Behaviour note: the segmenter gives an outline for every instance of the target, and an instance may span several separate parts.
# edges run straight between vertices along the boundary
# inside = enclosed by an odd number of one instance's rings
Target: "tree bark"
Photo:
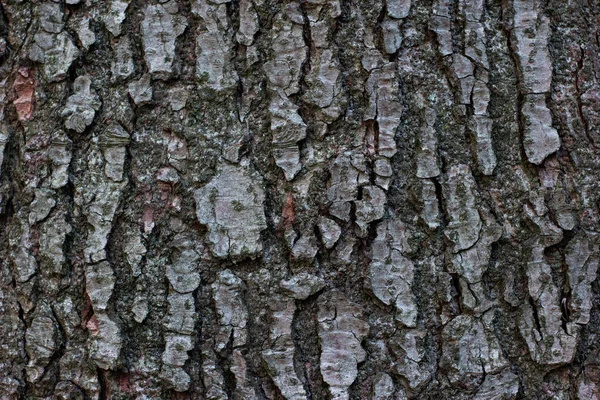
[[[596,276],[599,258],[600,93],[600,2],[579,0],[0,0],[0,399],[376,399],[600,399],[600,287]]]

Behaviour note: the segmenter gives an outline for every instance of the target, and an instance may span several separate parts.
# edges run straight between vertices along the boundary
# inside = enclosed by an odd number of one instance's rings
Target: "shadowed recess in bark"
[[[597,1],[521,0],[0,0],[0,399],[332,400],[463,399],[600,399],[599,315],[600,287],[597,276],[600,253],[600,5]]]

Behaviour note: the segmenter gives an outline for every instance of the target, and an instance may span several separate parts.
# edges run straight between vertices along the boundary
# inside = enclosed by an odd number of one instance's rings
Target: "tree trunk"
[[[0,0],[0,399],[339,399],[600,399],[600,286],[597,279],[600,239],[600,2],[587,0]]]

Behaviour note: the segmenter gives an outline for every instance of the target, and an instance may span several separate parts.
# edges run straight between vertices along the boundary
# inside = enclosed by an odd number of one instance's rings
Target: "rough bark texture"
[[[600,239],[600,2],[587,0],[0,0],[0,399],[317,399],[600,399],[600,286],[597,279]]]

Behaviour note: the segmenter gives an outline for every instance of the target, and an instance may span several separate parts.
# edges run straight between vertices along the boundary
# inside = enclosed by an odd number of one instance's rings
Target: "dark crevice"
[[[581,71],[583,70],[585,57],[585,50],[580,47],[580,51],[581,55],[577,62],[577,68],[575,72],[574,81],[576,92],[576,103],[577,113],[583,127],[583,130],[590,146],[597,148],[596,144],[590,134],[588,123],[584,115],[583,108],[583,104],[581,98],[583,94],[579,84],[579,80]]]
[[[495,288],[500,287],[503,281],[503,277],[501,275],[498,270],[498,266],[500,250],[500,243],[497,241],[491,243],[490,248],[490,255],[487,266],[484,273],[482,278],[483,282],[482,282],[488,293],[493,294],[498,298],[502,298],[504,296],[498,291],[494,291]]]
[[[320,346],[318,332],[318,324],[317,317],[318,309],[316,301],[320,293],[316,293],[303,300],[296,300],[296,308],[291,327],[291,334],[295,349],[294,354],[294,368],[298,377],[303,377],[303,385],[306,392],[308,400],[326,400],[330,398],[330,395],[323,380],[319,366],[320,362]]]
[[[101,400],[108,400],[109,396],[106,378],[105,373],[107,372],[105,371],[99,367],[97,367],[97,376],[99,387],[100,387],[100,391],[98,399]]]
[[[381,2],[383,3],[380,11],[379,11],[375,25],[375,30],[376,46],[381,54],[384,55],[386,54],[384,42],[384,36],[382,26],[384,21],[386,17],[387,11],[386,2]],[[394,60],[389,60],[392,61]]]
[[[22,50],[29,42],[32,32],[30,32],[34,21],[32,9],[33,7],[29,1],[30,6],[29,11],[29,20],[25,29],[25,36],[18,49],[14,52],[15,56],[12,64],[10,70],[14,72],[15,65],[21,61],[20,54]],[[24,59],[28,59],[28,57],[24,57]]]
[[[561,268],[555,268],[553,276],[556,285],[560,287],[561,293],[560,297],[561,325],[563,330],[566,334],[570,334],[567,328],[567,324],[571,321],[571,286],[569,280],[568,267],[565,256],[566,250],[570,242],[576,234],[576,232],[564,230],[563,233],[563,237],[560,242],[548,247],[544,249],[544,257],[550,261],[551,265],[556,265]]]
[[[506,19],[502,21],[503,32],[507,42],[508,56],[513,65],[514,74],[516,85],[516,105],[517,119],[519,130],[519,136],[521,143],[520,147],[521,160],[528,160],[523,143],[524,143],[525,125],[524,117],[522,113],[522,109],[524,102],[524,97],[521,72],[519,59],[515,51],[517,45],[513,36],[511,21]],[[503,2],[502,17],[508,18],[510,14],[507,10],[509,9],[510,5],[506,0]],[[525,165],[529,165],[526,162]]]
[[[234,331],[232,328],[230,335],[229,340],[225,348],[221,353],[227,354],[227,358],[224,358],[221,354],[217,354],[217,358],[221,360],[221,365],[223,365],[223,370],[224,388],[229,400],[230,399],[233,399],[233,395],[235,391],[236,387],[236,381],[234,373],[230,369],[231,358],[233,351]]]
[[[8,35],[9,29],[8,19],[5,12],[4,5],[0,3],[0,36],[4,37]]]
[[[461,298],[462,300],[462,288],[460,282],[460,278],[458,274],[456,273],[450,273],[452,286],[453,287],[456,294],[455,295],[457,305],[459,314],[462,314],[463,310],[462,309]]]
[[[543,333],[538,313],[538,310],[534,300],[530,295],[528,299],[528,300],[531,307],[537,331],[538,331],[542,339],[543,339]]]
[[[376,115],[375,120],[369,121],[371,122],[368,126],[367,124],[368,130],[372,133],[373,141],[373,146],[377,155],[379,152],[379,144],[380,134],[379,123],[377,119],[378,115],[377,117]]]
[[[304,62],[301,67],[301,71],[300,75],[298,79],[300,89],[297,94],[297,98],[301,98],[303,95],[307,86],[305,80],[307,75],[309,74],[312,67],[311,63],[312,61],[312,48],[313,44],[309,18],[307,12],[306,7],[306,3],[302,1],[301,6],[304,21],[303,26],[303,37],[305,45],[306,51],[306,58]],[[300,107],[301,110],[304,107]]]
[[[187,371],[192,372],[196,367],[199,372],[195,377],[192,373],[188,373],[192,379],[192,394],[200,393],[206,397],[207,389],[204,383],[202,370],[203,372],[204,357],[202,353],[202,336],[204,327],[203,324],[203,318],[197,317],[195,322],[195,326],[193,336],[193,348],[188,353],[190,358],[186,361]],[[202,285],[193,292],[194,305],[194,309],[198,317],[203,313],[202,306],[202,291],[203,287]],[[193,367],[189,366],[194,363]]]
[[[438,203],[438,207],[441,217],[441,223],[438,229],[441,233],[444,229],[449,223],[449,216],[444,206],[443,195],[443,191],[442,186],[437,177],[431,179],[435,187],[436,198]]]
[[[56,322],[60,336],[60,344],[58,348],[54,353],[53,357],[57,362],[61,358],[64,353],[68,336],[65,329],[57,315],[54,309],[54,307],[50,307],[53,318]],[[51,360],[50,364],[53,362]]]

